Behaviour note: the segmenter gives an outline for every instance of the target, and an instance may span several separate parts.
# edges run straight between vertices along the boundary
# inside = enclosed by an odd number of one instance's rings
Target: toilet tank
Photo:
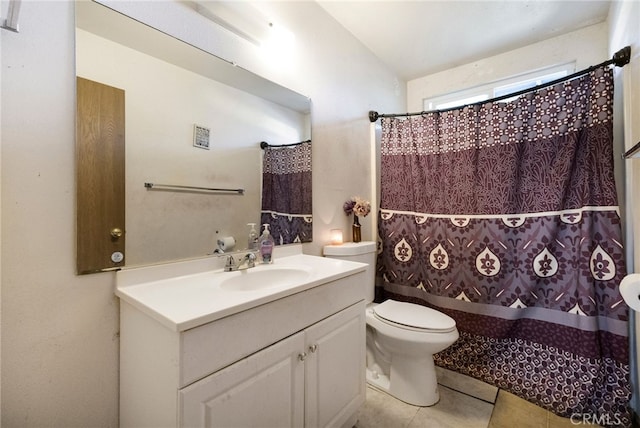
[[[349,242],[338,245],[327,245],[323,247],[323,253],[325,257],[340,259],[364,263],[369,265],[365,272],[366,290],[366,302],[373,302],[375,295],[375,274],[376,252],[376,243],[372,241],[364,241],[356,243]]]

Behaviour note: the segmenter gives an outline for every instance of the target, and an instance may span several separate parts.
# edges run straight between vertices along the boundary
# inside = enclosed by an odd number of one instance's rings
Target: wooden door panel
[[[82,274],[118,268],[124,265],[124,258],[119,260],[118,254],[124,255],[125,248],[125,94],[123,90],[78,77],[77,82],[76,151],[77,223],[77,272]],[[117,237],[117,229],[121,230],[121,236]]]

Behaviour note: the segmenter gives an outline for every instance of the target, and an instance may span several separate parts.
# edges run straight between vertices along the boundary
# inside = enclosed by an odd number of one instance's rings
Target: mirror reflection
[[[249,223],[273,222],[272,231],[277,244],[311,241],[311,172],[310,143],[291,145],[311,139],[309,99],[127,17],[95,2],[76,2],[76,76],[125,90],[125,151],[126,235],[125,266],[134,266],[204,256],[215,251],[219,239],[235,237],[235,249],[248,248]],[[263,202],[262,194],[304,196],[290,201]],[[163,189],[145,187],[145,183],[195,187],[201,189]],[[207,191],[201,188],[239,189],[243,192]],[[271,146],[263,149],[259,144],[264,141]],[[263,175],[268,176],[263,188]]]
[[[302,142],[278,146],[272,146],[264,142],[260,143],[263,150],[262,209],[261,224],[270,224],[271,232],[278,244],[286,244],[298,242],[310,242],[312,231],[311,145],[311,141],[307,140]]]

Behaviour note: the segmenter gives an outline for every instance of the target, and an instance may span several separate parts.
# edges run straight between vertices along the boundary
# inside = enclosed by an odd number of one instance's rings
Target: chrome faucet
[[[237,264],[233,255],[228,255],[227,258],[224,269],[225,272],[229,272],[234,271],[247,269],[255,267],[255,262],[257,258],[257,251],[251,251],[244,254]]]

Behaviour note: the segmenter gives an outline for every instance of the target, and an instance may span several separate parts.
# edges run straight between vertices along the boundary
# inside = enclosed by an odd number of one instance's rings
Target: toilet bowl
[[[366,379],[369,384],[407,403],[418,406],[430,406],[438,402],[439,396],[433,354],[442,351],[454,343],[459,337],[455,322],[451,317],[436,310],[420,305],[392,300],[387,300],[379,304],[373,303],[375,272],[375,242],[362,242],[324,246],[324,256],[362,262],[370,264],[366,272],[367,290],[366,325],[367,333],[366,344],[367,348]]]
[[[391,300],[387,300],[380,304],[367,305],[366,316],[368,335],[367,349],[367,382],[410,404],[420,406],[429,406],[438,402],[439,396],[433,354],[444,350],[456,341],[459,336],[454,320],[441,312],[419,305]],[[380,360],[389,368],[378,371],[382,366]]]

